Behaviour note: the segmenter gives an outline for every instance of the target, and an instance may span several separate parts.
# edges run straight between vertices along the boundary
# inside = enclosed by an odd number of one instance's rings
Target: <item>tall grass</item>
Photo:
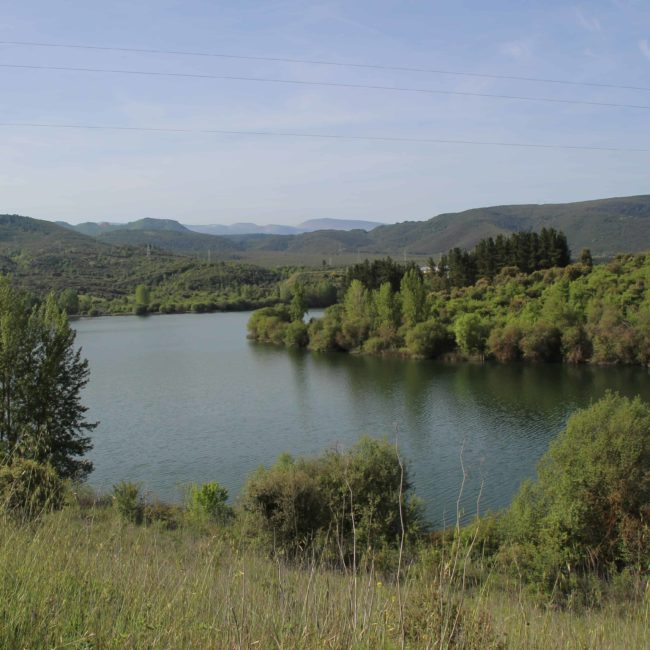
[[[0,648],[334,648],[648,648],[648,598],[627,602],[625,607],[605,603],[600,609],[574,613],[540,607],[522,589],[502,586],[498,580],[484,576],[471,587],[466,566],[454,578],[453,562],[465,564],[465,558],[450,556],[437,563],[408,559],[399,582],[376,571],[371,561],[353,573],[329,570],[314,557],[299,566],[272,558],[242,543],[244,536],[216,526],[207,532],[181,526],[175,530],[125,523],[112,508],[70,506],[29,525],[0,520]]]

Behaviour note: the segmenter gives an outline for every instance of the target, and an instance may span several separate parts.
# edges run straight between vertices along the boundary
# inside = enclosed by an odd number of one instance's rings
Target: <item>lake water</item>
[[[91,419],[102,422],[93,434],[94,448],[90,455],[96,466],[89,483],[104,491],[122,479],[141,482],[145,490],[165,500],[178,500],[184,483],[218,480],[235,498],[249,473],[261,464],[270,465],[284,450],[296,455],[318,453],[326,447],[352,445],[363,433],[394,440],[396,433],[404,456],[408,460],[416,493],[424,500],[428,520],[435,526],[453,522],[465,465],[466,481],[461,501],[465,519],[476,513],[478,496],[480,512],[507,506],[522,480],[534,475],[534,466],[571,413],[612,389],[650,399],[650,373],[640,368],[451,364],[294,351],[251,343],[246,338],[247,313],[98,318],[76,321],[77,341],[90,363],[91,379],[83,397]]]

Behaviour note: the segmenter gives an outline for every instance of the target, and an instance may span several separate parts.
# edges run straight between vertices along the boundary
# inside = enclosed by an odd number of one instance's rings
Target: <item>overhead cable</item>
[[[9,69],[19,69],[126,75],[183,78],[253,82],[309,86],[329,87],[415,93],[438,95],[472,97],[576,105],[583,105],[600,107],[650,110],[650,105],[570,99],[501,94],[466,91],[457,91],[438,89],[334,82],[231,75],[151,71],[105,68],[36,65],[28,64],[11,64],[1,63],[0,68]]]

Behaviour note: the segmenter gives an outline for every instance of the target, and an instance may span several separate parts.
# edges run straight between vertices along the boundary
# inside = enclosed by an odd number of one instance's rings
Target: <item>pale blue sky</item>
[[[0,127],[0,210],[47,219],[124,221],[142,217],[174,218],[187,223],[294,223],[317,217],[361,218],[388,222],[425,219],[442,212],[503,203],[558,202],[650,192],[650,153],[517,149],[424,143],[333,141],[248,136],[66,130]],[[85,0],[1,0],[0,40],[72,43],[122,47],[186,50],[430,68],[650,87],[650,0],[600,0],[576,3],[555,0],[353,1],[348,2],[139,0],[102,2]],[[307,87],[248,82],[1,68],[0,122],[31,122],[264,131],[544,143],[650,149],[650,110],[573,105],[313,86]],[[208,58],[0,45],[0,63],[108,68],[265,77],[426,88],[650,105],[650,92],[417,73]]]

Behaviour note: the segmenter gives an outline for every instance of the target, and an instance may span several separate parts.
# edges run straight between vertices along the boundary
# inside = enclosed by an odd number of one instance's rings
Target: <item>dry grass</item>
[[[6,520],[0,522],[0,648],[452,648],[648,648],[648,601],[622,609],[612,606],[579,614],[537,608],[521,594],[500,589],[476,588],[463,599],[441,573],[426,569],[423,563],[411,567],[401,583],[402,617],[396,584],[367,567],[354,576],[328,570],[314,562],[297,569],[250,549],[243,551],[233,534],[214,529],[210,535],[183,528],[174,531],[124,524],[109,507],[82,511],[71,506],[31,526],[18,526]]]

